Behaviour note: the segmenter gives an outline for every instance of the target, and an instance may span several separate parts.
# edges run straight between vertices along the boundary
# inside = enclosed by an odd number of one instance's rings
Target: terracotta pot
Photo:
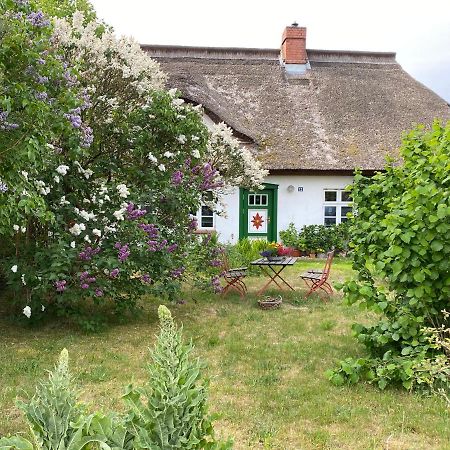
[[[290,256],[295,257],[300,257],[301,255],[301,251],[296,249],[292,249],[290,252]]]
[[[316,254],[314,253],[309,253],[309,257],[312,258],[316,258]]]

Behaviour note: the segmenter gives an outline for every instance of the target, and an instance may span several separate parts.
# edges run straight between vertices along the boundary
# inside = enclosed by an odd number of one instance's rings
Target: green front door
[[[240,238],[247,237],[251,239],[265,239],[271,242],[277,240],[277,203],[278,185],[266,183],[263,190],[257,191],[250,191],[246,189],[240,189]]]

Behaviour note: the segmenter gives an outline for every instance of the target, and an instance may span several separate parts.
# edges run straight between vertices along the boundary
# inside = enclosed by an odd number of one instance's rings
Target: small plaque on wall
[[[298,192],[303,192],[303,186],[299,186],[298,188]]]

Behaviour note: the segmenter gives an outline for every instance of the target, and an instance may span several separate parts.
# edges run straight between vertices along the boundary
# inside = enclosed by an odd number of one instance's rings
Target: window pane
[[[341,208],[341,216],[342,220],[347,218],[347,214],[352,212],[352,207],[348,207],[344,206],[342,207]]]
[[[348,191],[342,191],[341,194],[341,201],[344,202],[351,202],[352,200],[351,193]]]
[[[334,206],[326,206],[325,209],[325,216],[336,216],[336,207]]]
[[[330,226],[336,224],[336,218],[326,217],[325,216],[324,223],[326,226]]]
[[[325,201],[337,201],[337,191],[325,191]]]
[[[206,206],[202,206],[202,212],[201,210],[202,217],[204,216],[209,217],[213,217],[213,212],[210,208]]]
[[[261,198],[260,195],[255,195],[255,203],[256,205],[260,205]]]
[[[265,194],[261,195],[261,205],[267,205],[267,196],[268,195]]]
[[[201,227],[206,228],[213,228],[213,217],[203,217],[202,215],[201,223]]]
[[[251,193],[248,197],[248,201],[249,205],[254,205],[254,195],[252,194]]]

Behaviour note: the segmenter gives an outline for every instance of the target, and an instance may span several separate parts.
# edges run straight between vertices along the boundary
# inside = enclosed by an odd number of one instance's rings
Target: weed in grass
[[[334,320],[324,320],[326,321],[322,321],[319,325],[319,328],[324,331],[328,331],[333,329],[336,325],[336,321]]]
[[[95,365],[97,366],[92,366],[90,370],[86,370],[81,373],[79,377],[80,381],[84,383],[100,383],[108,380],[110,377],[109,371],[105,368],[100,365]]]

